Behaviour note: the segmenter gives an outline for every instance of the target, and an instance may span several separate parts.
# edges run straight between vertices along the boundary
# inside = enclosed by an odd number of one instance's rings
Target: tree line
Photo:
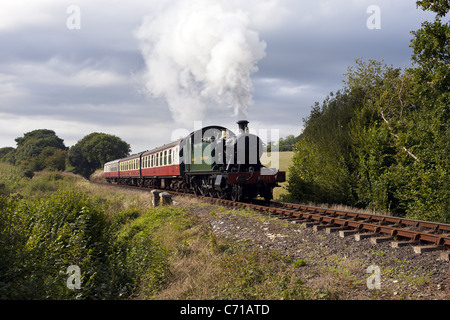
[[[418,8],[435,11],[436,15],[434,22],[424,22],[419,30],[412,32],[413,38],[410,45],[413,49],[412,67],[404,69],[388,66],[382,62],[357,60],[355,66],[349,67],[342,90],[328,96],[322,104],[316,102],[309,115],[304,121],[304,129],[295,146],[293,164],[290,169],[289,190],[292,201],[312,201],[318,203],[339,203],[359,207],[363,207],[400,216],[419,219],[450,222],[450,184],[449,167],[450,145],[449,117],[450,77],[449,23],[443,23],[442,19],[450,9],[449,1],[417,1]]]
[[[112,160],[128,156],[131,150],[130,145],[118,137],[113,135],[95,132],[87,135],[70,148],[65,146],[63,139],[59,138],[53,130],[43,129],[38,129],[24,134],[23,137],[16,138],[17,148],[9,147],[0,148],[0,161],[6,162],[19,167],[23,171],[25,176],[32,177],[34,172],[43,170],[54,171],[71,171],[84,177],[87,178],[97,169],[103,167],[104,164]]]

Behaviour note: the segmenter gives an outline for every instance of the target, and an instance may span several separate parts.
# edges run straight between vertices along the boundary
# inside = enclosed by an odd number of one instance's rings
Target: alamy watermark
[[[71,5],[67,7],[66,12],[69,15],[66,20],[66,25],[69,30],[77,30],[81,29],[81,10],[79,6],[77,5]]]
[[[366,25],[369,30],[377,30],[381,29],[381,8],[377,5],[371,5],[367,8],[366,12],[367,14],[371,14],[368,18],[366,22]]]
[[[373,289],[380,290],[381,288],[381,271],[379,267],[375,265],[371,265],[366,269],[366,273],[370,274],[372,275],[368,278],[366,283],[369,290],[375,290]]]
[[[66,285],[68,289],[73,290],[77,289],[77,290],[81,289],[81,270],[79,266],[75,265],[72,265],[67,268],[66,274],[70,274],[66,282]]]

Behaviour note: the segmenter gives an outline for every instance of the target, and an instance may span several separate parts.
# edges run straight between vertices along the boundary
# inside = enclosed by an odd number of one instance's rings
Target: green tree
[[[294,199],[305,201],[354,204],[353,194],[354,180],[351,173],[354,171],[352,162],[350,158],[352,154],[348,131],[352,116],[357,106],[357,101],[352,94],[338,92],[335,97],[328,97],[321,106],[317,103],[313,108],[309,117],[304,119],[305,129],[299,137],[294,152],[293,164],[290,169],[289,190]]]
[[[279,150],[280,152],[285,151],[292,151],[298,138],[293,135],[289,135],[285,138],[280,138],[279,143]]]
[[[435,22],[424,22],[421,29],[414,31],[411,46],[414,51],[412,58],[414,66],[405,70],[386,66],[382,62],[357,60],[356,65],[348,69],[343,95],[328,99],[322,106],[316,103],[309,118],[305,120],[305,128],[295,148],[294,164],[291,170],[289,185],[292,196],[297,200],[323,202],[338,201],[358,206],[368,207],[393,214],[419,219],[449,222],[450,176],[450,134],[449,130],[450,82],[450,54],[449,50],[450,32],[449,23],[444,23],[440,20],[448,13],[450,4],[445,1],[417,1],[418,7],[436,12]],[[340,111],[334,114],[333,107]],[[333,136],[340,137],[333,141]]]
[[[444,17],[449,11],[450,9],[450,3],[446,0],[420,0],[416,2],[417,6],[417,7],[421,7],[424,10],[430,10],[436,13],[438,18]]]
[[[34,157],[39,156],[43,150],[47,147],[51,147],[62,150],[67,150],[67,148],[64,144],[63,140],[58,137],[53,130],[43,129],[39,129],[24,134],[24,136],[16,138],[17,147],[15,156],[16,160],[16,164],[18,164],[22,161]]]
[[[267,152],[271,152],[273,148],[277,148],[279,152],[289,151],[293,151],[293,149],[298,139],[298,138],[293,135],[289,135],[285,138],[280,138],[278,142],[279,143],[277,143],[273,141],[268,142],[267,147]]]
[[[14,160],[14,163],[22,168],[27,176],[31,177],[34,171],[38,171],[46,169],[51,170],[65,170],[65,162],[59,161],[57,165],[54,161],[58,157],[65,156],[68,148],[64,145],[64,140],[58,137],[53,130],[43,129],[39,129],[24,134],[24,136],[16,138],[17,147],[13,154],[11,152],[5,157],[10,159],[9,161]],[[45,160],[49,157],[53,157],[53,160]],[[10,153],[14,156],[9,157]]]
[[[97,169],[102,168],[104,164],[115,159],[122,158],[128,156],[130,151],[130,145],[116,136],[103,133],[94,132],[86,136],[70,148],[69,155],[69,163],[75,167],[75,172],[80,174],[87,178]]]
[[[15,148],[9,147],[2,147],[4,148],[0,148],[0,161],[1,161],[9,163],[14,164],[15,161],[14,160]]]

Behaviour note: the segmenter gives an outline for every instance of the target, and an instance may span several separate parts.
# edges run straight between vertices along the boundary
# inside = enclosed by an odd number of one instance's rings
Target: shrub
[[[108,242],[105,238],[106,220],[102,208],[81,193],[62,191],[58,191],[40,200],[29,201],[12,197],[8,198],[0,219],[0,246],[2,250],[0,297],[16,299],[41,299],[98,298],[103,297],[100,283],[105,283],[101,273],[104,268],[104,252],[107,252]],[[65,286],[68,275],[64,274],[70,265],[78,265],[82,271],[82,288],[78,291],[71,291]]]

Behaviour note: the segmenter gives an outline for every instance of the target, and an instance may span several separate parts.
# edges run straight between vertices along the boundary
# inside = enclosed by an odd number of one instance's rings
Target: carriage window
[[[167,165],[167,151],[164,151],[163,159],[165,159],[163,161],[164,165]]]
[[[172,163],[172,149],[170,149],[168,153],[168,164],[171,165]]]

